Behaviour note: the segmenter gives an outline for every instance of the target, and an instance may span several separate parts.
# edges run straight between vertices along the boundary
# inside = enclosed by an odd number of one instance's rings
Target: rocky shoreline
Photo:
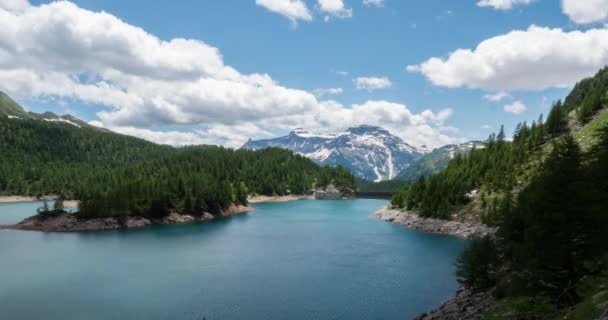
[[[482,236],[494,233],[495,229],[484,225],[453,221],[429,218],[424,218],[412,213],[391,209],[387,206],[374,213],[374,216],[388,222],[399,224],[408,228],[424,232],[456,236],[465,238],[469,238],[477,236]]]
[[[10,225],[0,226],[0,229],[22,230],[52,232],[75,232],[98,231],[124,229],[133,229],[142,228],[153,225],[180,224],[201,221],[206,221],[229,216],[246,213],[255,210],[250,206],[232,206],[217,215],[213,215],[206,213],[200,216],[184,215],[173,213],[162,219],[149,219],[144,217],[130,216],[123,218],[117,218],[113,217],[105,218],[81,219],[76,218],[73,214],[65,213],[48,217],[38,215],[30,217],[14,225]]]
[[[428,313],[424,313],[415,318],[415,320],[481,320],[483,317],[483,312],[496,304],[495,300],[488,292],[474,293],[468,290],[461,288],[458,292],[455,298],[449,300],[436,309]]]

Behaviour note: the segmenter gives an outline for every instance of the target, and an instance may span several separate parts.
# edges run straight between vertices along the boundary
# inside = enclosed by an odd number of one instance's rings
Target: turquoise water
[[[0,230],[0,319],[195,319],[199,320],[234,319],[260,320],[275,319],[409,319],[453,296],[457,286],[453,275],[455,258],[466,242],[456,238],[418,233],[370,217],[374,210],[386,204],[384,200],[359,199],[351,201],[303,201],[257,205],[254,213],[212,222],[173,226],[157,226],[141,230],[67,234]],[[16,204],[0,204],[1,223],[12,223],[32,214],[38,204],[20,203]]]
[[[6,203],[0,203],[0,225],[13,224],[18,222],[22,220],[35,214],[37,209],[43,207],[45,201],[37,201],[33,202],[28,202]],[[53,207],[54,201],[48,201],[48,205],[51,209]],[[66,211],[71,212],[76,210],[76,208],[65,208]]]

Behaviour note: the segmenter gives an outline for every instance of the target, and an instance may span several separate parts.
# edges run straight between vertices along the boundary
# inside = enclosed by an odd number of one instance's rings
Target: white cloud
[[[525,5],[529,4],[534,0],[479,0],[477,4],[477,6],[482,7],[490,7],[496,10],[508,10],[512,9],[515,5]]]
[[[138,136],[156,142],[177,145],[205,143],[238,146],[249,138],[269,137],[271,133],[298,127],[329,130],[360,124],[382,125],[414,144],[441,145],[455,140],[442,132],[443,122],[451,115],[450,111],[412,113],[406,105],[382,101],[373,101],[347,106],[334,101],[319,101],[313,93],[282,86],[266,74],[244,74],[225,63],[219,50],[199,40],[177,38],[164,41],[140,28],[130,25],[107,13],[85,10],[70,2],[63,1],[9,10],[0,8],[0,90],[16,96],[32,98],[50,97],[54,99],[76,100],[104,107],[95,123],[122,133]],[[375,88],[391,86],[387,78],[378,82],[363,81],[366,87]],[[163,132],[163,126],[174,128]]]
[[[383,7],[384,5],[384,0],[363,0],[363,5],[368,6]]]
[[[311,21],[313,18],[306,4],[303,0],[256,0],[257,5],[265,8],[270,11],[281,15],[287,18],[295,25],[298,20]]]
[[[488,124],[485,124],[481,126],[482,129],[487,130],[491,130],[493,127],[492,126]]]
[[[352,8],[346,8],[345,3],[344,5],[344,0],[317,0],[319,10],[327,14],[328,14],[325,18],[326,21],[328,21],[330,16],[338,18],[352,18]]]
[[[28,0],[0,0],[0,8],[3,9],[11,11],[21,11],[26,9],[31,6]]]
[[[356,77],[353,81],[357,89],[362,90],[367,90],[371,91],[375,90],[388,88],[392,86],[392,82],[386,77]]]
[[[526,111],[527,109],[526,105],[524,104],[520,101],[515,101],[514,103],[508,104],[504,106],[504,110],[507,112],[515,114],[520,114]]]
[[[434,85],[454,88],[459,87],[479,88],[494,91],[529,90],[540,90],[553,87],[570,87],[579,80],[593,74],[608,63],[608,29],[592,29],[585,31],[574,31],[566,32],[559,28],[552,29],[533,25],[526,30],[514,31],[485,40],[474,49],[458,49],[445,58],[434,57],[420,64],[407,66],[407,71],[423,73]]]
[[[326,101],[322,102],[318,113],[291,117],[284,120],[287,124],[292,123],[291,127],[302,127],[316,132],[331,131],[337,128],[366,124],[384,127],[394,134],[415,145],[425,145],[435,147],[455,142],[457,140],[440,132],[444,124],[454,112],[450,109],[444,109],[437,112],[426,110],[417,114],[412,112],[406,105],[382,100],[371,100],[361,104],[357,104],[347,107],[335,101]]]
[[[567,15],[572,21],[578,24],[588,24],[605,20],[608,18],[608,0],[562,0],[562,7],[563,13]]]
[[[343,76],[348,76],[349,74],[349,72],[347,71],[336,71],[336,74]]]
[[[503,99],[512,98],[510,97],[512,96],[505,92],[499,92],[491,94],[486,94],[484,95],[484,99],[494,102],[499,102],[503,100]]]
[[[343,89],[341,88],[318,88],[312,91],[317,97],[321,97],[327,95],[338,95],[343,93]]]

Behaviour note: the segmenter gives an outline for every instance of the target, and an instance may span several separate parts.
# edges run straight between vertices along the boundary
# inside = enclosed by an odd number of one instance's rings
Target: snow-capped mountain
[[[328,134],[315,134],[302,129],[295,129],[289,135],[272,139],[249,141],[241,148],[255,150],[272,147],[285,148],[309,158],[320,164],[335,166],[340,165],[351,170],[358,177],[375,181],[389,180],[395,177],[401,172],[413,164],[426,153],[430,151],[425,148],[418,148],[411,145],[384,129],[376,126],[363,125],[349,128],[343,132]]]

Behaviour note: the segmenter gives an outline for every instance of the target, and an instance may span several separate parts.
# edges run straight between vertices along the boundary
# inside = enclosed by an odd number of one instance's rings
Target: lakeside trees
[[[86,217],[117,216],[132,214],[160,217],[172,210],[185,213],[219,212],[234,204],[247,204],[247,195],[251,193],[267,195],[303,194],[316,187],[333,183],[340,188],[355,188],[354,177],[344,168],[323,168],[303,157],[282,149],[268,149],[257,151],[235,150],[211,146],[198,146],[178,148],[159,145],[135,138],[88,128],[77,128],[68,124],[52,123],[34,120],[9,119],[0,115],[0,154],[4,155],[0,166],[0,194],[62,194],[69,198],[81,200],[81,215]]]
[[[512,142],[505,141],[503,128],[498,135],[490,135],[485,149],[477,149],[464,156],[456,156],[444,171],[427,179],[422,177],[395,196],[392,201],[392,206],[418,211],[421,215],[449,219],[453,211],[469,203],[471,190],[481,192],[477,199],[485,209],[481,220],[498,228],[495,236],[472,240],[456,262],[458,282],[476,291],[490,291],[501,300],[500,312],[514,318],[533,319],[557,318],[585,298],[583,287],[589,285],[589,279],[599,279],[600,283],[608,281],[608,138],[608,123],[595,121],[592,126],[594,134],[592,147],[584,151],[569,131],[570,127],[586,123],[606,108],[605,98],[608,91],[608,69],[603,69],[593,78],[580,81],[563,103],[558,101],[554,105],[545,123],[541,118],[530,125],[523,123],[516,127]]]

